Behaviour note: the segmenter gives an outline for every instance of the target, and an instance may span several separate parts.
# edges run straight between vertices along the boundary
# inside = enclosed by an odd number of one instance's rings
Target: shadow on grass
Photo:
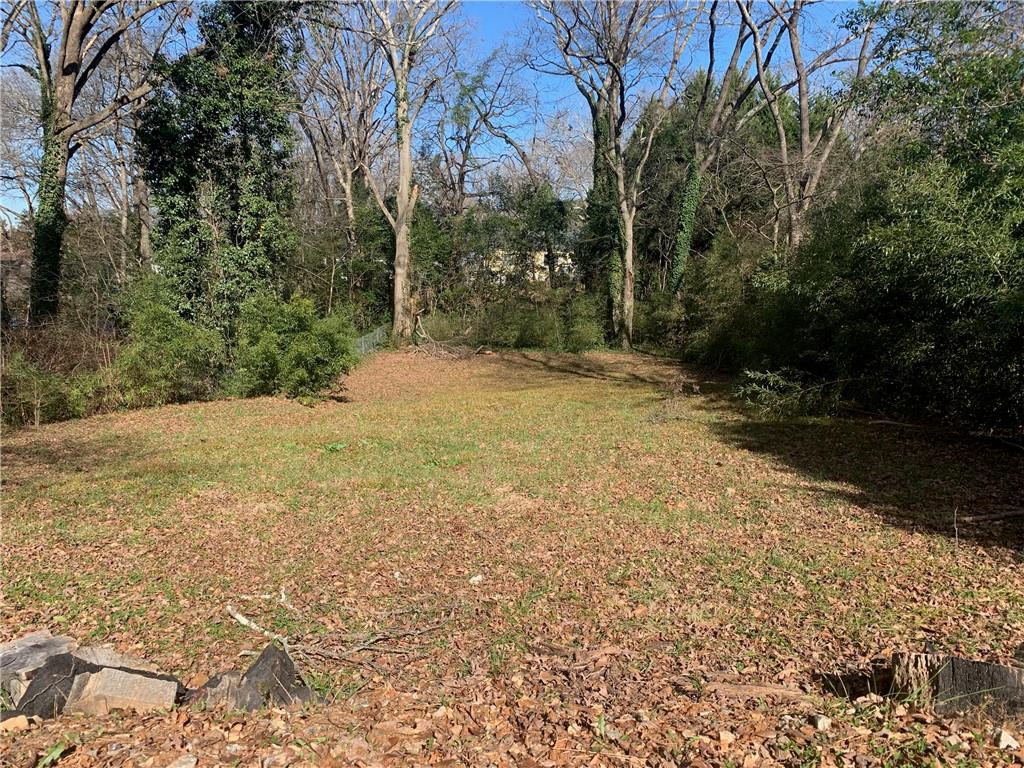
[[[110,500],[119,494],[141,503],[144,499],[171,498],[177,493],[185,493],[217,477],[227,469],[223,460],[212,461],[207,458],[200,462],[166,445],[158,431],[144,432],[134,429],[127,432],[101,429],[85,434],[81,428],[88,422],[73,423],[56,441],[47,433],[18,432],[17,439],[4,441],[2,491],[28,497],[75,499],[93,498]]]
[[[1024,516],[972,522],[963,518],[994,513],[1003,508],[1024,506],[1024,452],[992,441],[952,435],[938,430],[874,424],[849,420],[766,422],[743,419],[716,423],[712,429],[728,445],[767,456],[817,483],[842,483],[846,489],[820,488],[822,498],[836,498],[869,509],[893,525],[915,531],[926,531],[983,545],[1005,547],[1024,554]]]
[[[579,377],[601,381],[640,386],[665,386],[686,373],[680,368],[678,361],[668,358],[640,354],[622,355],[614,353],[603,353],[587,355],[538,351],[502,352],[500,361],[507,369],[532,375],[547,374],[552,378]]]
[[[46,439],[41,432],[27,428],[14,433],[15,440],[5,435],[3,454],[5,475],[4,487],[17,486],[30,479],[38,479],[41,473],[73,474],[91,472],[101,467],[116,466],[129,462],[140,455],[155,451],[158,447],[148,445],[148,439],[142,441],[146,445],[140,444],[140,437],[133,434],[130,440],[116,433],[103,431],[81,437],[63,433],[58,440]]]

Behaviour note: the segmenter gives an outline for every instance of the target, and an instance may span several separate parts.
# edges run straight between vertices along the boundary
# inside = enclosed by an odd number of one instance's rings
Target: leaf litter
[[[533,353],[442,359],[397,352],[372,357],[347,381],[346,400],[308,408],[285,400],[225,401],[120,414],[17,433],[5,439],[4,640],[41,627],[109,643],[187,678],[216,673],[266,641],[226,614],[231,604],[260,626],[307,648],[303,669],[327,703],[308,710],[249,716],[195,708],[94,721],[67,717],[0,740],[2,764],[165,766],[195,757],[200,765],[509,765],[881,766],[1022,764],[1021,721],[987,714],[945,719],[870,695],[851,702],[822,690],[821,674],[862,669],[900,649],[936,649],[986,660],[1009,662],[1024,639],[1024,569],[1016,520],[955,532],[941,515],[956,508],[978,514],[1020,500],[1024,470],[1019,455],[986,445],[957,443],[860,422],[757,424],[722,396],[723,386],[658,358],[608,353],[577,356]]]

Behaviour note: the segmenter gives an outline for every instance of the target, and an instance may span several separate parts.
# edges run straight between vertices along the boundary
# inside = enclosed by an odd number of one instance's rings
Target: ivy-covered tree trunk
[[[611,336],[616,339],[620,336],[622,325],[622,302],[624,283],[624,272],[621,254],[617,251],[613,251],[608,256],[608,281]]]
[[[557,275],[557,257],[550,236],[546,236],[545,241],[546,241],[544,259],[548,280],[548,287],[554,289],[558,286]]]
[[[620,221],[617,209],[614,172],[608,160],[611,150],[611,108],[607,102],[599,102],[592,112],[594,143],[593,172],[593,183],[587,202],[587,233],[588,245],[583,278],[587,288],[592,289],[605,282],[608,292],[608,323],[612,339],[619,335],[622,317],[623,266],[622,262]]]
[[[37,196],[38,200],[34,218],[33,259],[30,286],[30,306],[29,317],[32,324],[42,323],[56,315],[58,310],[61,273],[61,254],[63,239],[67,224],[66,208],[66,184],[70,153],[69,140],[59,132],[57,116],[52,107],[52,97],[44,93],[43,120],[42,158]]]
[[[174,308],[186,320],[215,329],[232,344],[242,303],[254,295],[282,291],[281,269],[295,249],[296,239],[291,219],[292,187],[288,166],[294,140],[288,112],[293,97],[287,82],[292,51],[286,36],[299,6],[289,3],[255,3],[242,0],[224,0],[205,5],[197,23],[203,44],[163,67],[161,82],[139,116],[137,137],[146,180],[159,215],[153,234],[154,257]]]
[[[681,289],[685,266],[688,259],[695,224],[696,212],[701,198],[703,183],[703,177],[694,161],[689,169],[679,203],[677,228],[670,274],[669,289],[673,295],[678,295]]]

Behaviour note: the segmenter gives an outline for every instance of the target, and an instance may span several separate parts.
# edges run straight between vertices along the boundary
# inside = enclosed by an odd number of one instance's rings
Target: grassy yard
[[[858,668],[897,649],[939,648],[980,659],[1007,660],[1024,641],[1024,530],[1018,523],[954,524],[954,519],[1024,500],[1024,454],[993,442],[964,442],[932,430],[856,421],[758,422],[724,398],[724,388],[655,358],[620,355],[507,354],[448,361],[396,351],[375,356],[350,376],[344,397],[309,406],[281,399],[214,402],[118,414],[19,432],[3,440],[3,640],[43,627],[147,657],[185,679],[245,663],[237,657],[263,640],[227,616],[229,604],[263,626],[318,649],[352,650],[342,662],[310,658],[309,675],[329,703],[307,712],[248,719],[201,711],[95,723],[66,719],[0,744],[11,761],[64,739],[70,765],[104,760],[111,743],[125,745],[136,765],[163,766],[188,747],[201,763],[335,764],[656,765],[985,765],[1024,759],[986,745],[989,721],[937,721],[902,704],[851,702],[822,692],[820,674]],[[716,680],[791,686],[808,694],[800,700],[743,699],[711,691]],[[825,732],[807,725],[814,712],[833,718]],[[370,649],[358,649],[359,637],[387,635]]]

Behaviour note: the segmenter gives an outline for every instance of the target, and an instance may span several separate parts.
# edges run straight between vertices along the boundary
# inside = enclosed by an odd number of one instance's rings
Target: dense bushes
[[[600,312],[597,303],[593,298],[586,296],[575,296],[568,304],[565,321],[565,347],[568,351],[578,353],[601,346],[604,342],[603,325]]]
[[[750,371],[740,393],[767,411],[779,414],[833,411],[844,399],[883,412],[967,426],[1019,430],[1024,424],[1024,188],[1024,144],[1008,144],[988,158],[985,168],[965,168],[919,147],[892,149],[889,162],[857,167],[855,177],[831,204],[822,207],[812,221],[810,237],[797,252],[782,258],[748,252],[725,236],[691,266],[680,324],[684,329],[679,347],[687,358],[729,369]]]
[[[99,376],[91,373],[67,375],[48,371],[27,358],[23,351],[17,350],[5,358],[3,367],[1,404],[4,425],[38,424],[83,416],[90,412],[92,403],[99,386]]]
[[[563,291],[542,291],[537,297],[497,301],[486,305],[479,314],[474,325],[474,337],[477,343],[496,347],[519,348],[540,348],[581,352],[600,346],[604,343],[603,328],[598,309],[593,299],[585,295],[567,294]]]
[[[339,315],[320,318],[311,300],[298,297],[284,303],[266,294],[250,298],[241,307],[233,373],[229,389],[242,396],[250,396],[283,393],[293,397],[314,395],[330,385],[338,375],[349,370],[355,362],[354,329],[347,319]]]
[[[259,295],[242,304],[235,338],[227,338],[212,328],[184,320],[173,308],[165,286],[160,280],[143,280],[127,293],[118,314],[123,326],[123,341],[118,345],[75,334],[57,325],[27,332],[27,336],[5,333],[2,385],[2,418],[4,426],[19,426],[76,418],[114,409],[152,406],[206,399],[222,395],[252,396],[274,393],[306,398],[329,388],[338,375],[349,370],[356,361],[353,324],[343,315],[320,316],[313,302],[300,296],[285,302],[269,295]],[[75,353],[79,348],[106,348],[106,355],[89,358]]]
[[[638,312],[637,337],[640,342],[678,351],[688,359],[735,372],[748,371],[740,394],[773,413],[829,412],[845,402],[899,417],[944,421],[962,428],[1024,431],[1024,104],[1018,93],[1024,78],[1024,50],[1005,47],[997,31],[972,27],[976,20],[955,4],[938,4],[922,9],[925,26],[900,33],[922,35],[915,68],[886,71],[864,89],[865,104],[887,115],[889,136],[875,137],[868,153],[838,155],[828,172],[835,186],[812,207],[805,238],[797,247],[782,247],[785,224],[770,207],[716,201],[716,220],[685,259],[680,297],[668,297],[649,288]],[[974,40],[992,34],[993,56],[972,42],[956,56],[947,56],[946,40],[930,22],[952,14],[962,32]]]
[[[207,398],[215,392],[227,361],[224,341],[216,331],[186,321],[172,308],[166,292],[156,282],[147,282],[139,286],[126,304],[129,342],[116,359],[114,369],[121,402],[128,407],[142,407]]]
[[[37,424],[84,416],[109,407],[112,396],[110,385],[109,364],[117,350],[117,342],[111,335],[96,331],[88,332],[79,327],[56,323],[36,329],[5,329],[0,347],[2,354],[0,407],[3,425]]]
[[[878,180],[842,211],[823,211],[815,237],[804,249],[792,273],[793,289],[806,309],[806,340],[826,363],[822,375],[850,380],[847,392],[859,400],[899,412],[969,424],[1018,428],[1024,423],[1024,238],[1021,231],[1024,185],[1001,195],[939,157]],[[1015,155],[1006,154],[990,163],[991,170],[1024,177],[1023,143]]]

